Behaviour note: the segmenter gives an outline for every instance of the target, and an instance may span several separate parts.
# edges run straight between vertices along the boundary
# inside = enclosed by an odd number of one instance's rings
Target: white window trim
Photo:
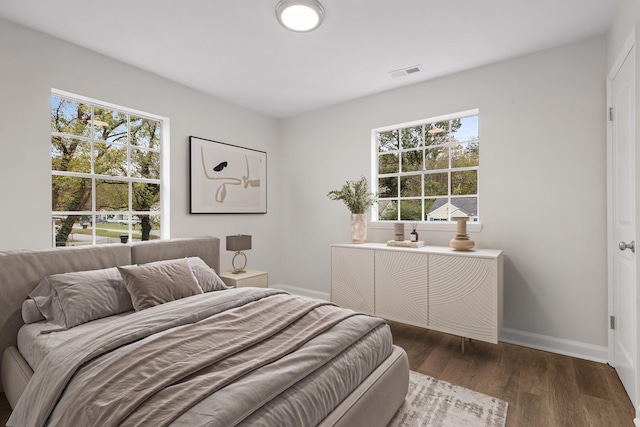
[[[368,226],[372,229],[393,230],[395,223],[403,223],[406,225],[405,230],[413,224],[416,224],[416,231],[450,231],[455,232],[457,229],[457,222],[435,222],[424,221],[420,222],[414,221],[380,221],[374,220],[375,216],[375,212],[372,212]],[[476,233],[481,231],[483,227],[482,223],[480,221],[476,222],[467,222],[467,231],[470,233]]]
[[[468,116],[479,115],[479,109],[472,109],[463,111],[404,123],[375,128],[371,130],[371,173],[370,180],[373,189],[377,188],[378,170],[378,142],[376,136],[377,133],[389,131],[397,129],[421,125],[427,122],[441,122]],[[395,223],[404,223],[408,225],[416,224],[416,229],[420,231],[456,231],[457,227],[457,223],[453,221],[449,222],[409,221],[379,221],[377,218],[377,203],[370,210],[369,224],[367,225],[372,229],[381,229],[388,230],[393,229]],[[467,222],[467,231],[471,233],[476,233],[481,231],[483,227],[481,221],[475,222]],[[478,202],[480,202],[479,191],[478,186]]]
[[[160,154],[161,167],[160,182],[161,193],[160,202],[161,206],[160,211],[160,239],[169,239],[171,235],[170,230],[170,140],[170,119],[166,117],[98,100],[59,89],[51,88],[51,95],[77,100],[87,104],[119,111],[138,117],[161,121],[162,125],[161,139],[162,143]],[[126,178],[125,181],[132,182],[145,182],[145,178]],[[105,176],[105,179],[112,179],[112,176]],[[63,171],[59,171],[61,175],[65,173]],[[96,197],[94,191],[92,197]],[[78,212],[74,212],[70,214],[78,214]]]

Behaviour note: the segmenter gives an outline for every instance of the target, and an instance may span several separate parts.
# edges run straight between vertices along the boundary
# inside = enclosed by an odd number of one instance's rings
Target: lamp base
[[[247,263],[247,259],[246,254],[240,251],[237,251],[234,256],[232,260],[233,271],[231,272],[234,274],[240,274],[246,272],[245,268]],[[237,266],[235,265],[236,259],[237,256],[241,256],[244,258],[244,262],[242,266]]]

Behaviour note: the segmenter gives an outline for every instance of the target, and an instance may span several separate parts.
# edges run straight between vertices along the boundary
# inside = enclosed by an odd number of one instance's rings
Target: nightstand
[[[255,287],[268,288],[268,273],[263,271],[253,270],[246,269],[244,273],[235,274],[231,271],[227,271],[220,274],[220,277],[227,286],[236,287]]]

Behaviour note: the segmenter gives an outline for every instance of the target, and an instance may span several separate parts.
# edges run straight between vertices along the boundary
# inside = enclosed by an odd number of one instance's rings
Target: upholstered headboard
[[[214,237],[199,237],[120,244],[98,245],[0,252],[0,355],[4,352],[5,348],[16,345],[18,330],[23,324],[21,312],[22,304],[28,295],[45,276],[53,274],[106,268],[123,265],[144,263],[161,260],[195,256],[201,257],[207,264],[218,272],[220,265],[219,239]]]

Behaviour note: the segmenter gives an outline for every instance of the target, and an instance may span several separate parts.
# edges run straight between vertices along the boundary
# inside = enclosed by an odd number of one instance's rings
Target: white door
[[[635,111],[635,77],[636,61],[634,44],[612,70],[609,80],[610,111],[609,172],[610,183],[609,188],[609,245],[614,246],[609,248],[611,288],[613,324],[613,363],[635,408],[637,399],[637,331],[636,272],[636,255],[634,246],[636,237],[636,202]]]

